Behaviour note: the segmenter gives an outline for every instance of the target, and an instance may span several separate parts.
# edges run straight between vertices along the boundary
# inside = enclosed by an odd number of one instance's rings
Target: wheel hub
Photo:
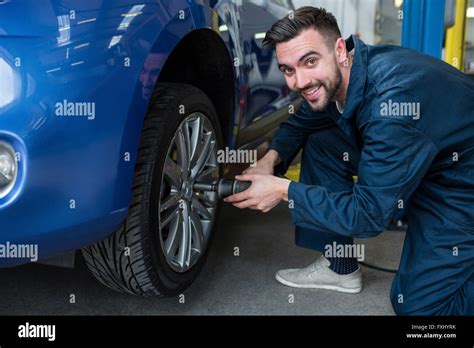
[[[193,193],[193,184],[187,181],[184,181],[181,190],[181,197],[189,201],[192,199]]]

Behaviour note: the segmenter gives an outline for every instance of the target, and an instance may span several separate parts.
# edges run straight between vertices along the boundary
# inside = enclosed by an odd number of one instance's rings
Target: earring
[[[343,63],[343,66],[346,67],[350,66],[349,65],[348,57],[347,59],[346,57]]]

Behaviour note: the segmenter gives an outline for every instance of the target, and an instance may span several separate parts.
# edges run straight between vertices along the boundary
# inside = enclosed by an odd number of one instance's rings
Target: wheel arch
[[[160,73],[157,83],[164,82],[186,83],[194,86],[202,90],[211,100],[218,115],[222,130],[225,145],[231,145],[233,138],[233,127],[235,98],[234,73],[232,68],[231,59],[224,42],[216,32],[207,28],[202,28],[193,31],[184,37],[170,55]]]

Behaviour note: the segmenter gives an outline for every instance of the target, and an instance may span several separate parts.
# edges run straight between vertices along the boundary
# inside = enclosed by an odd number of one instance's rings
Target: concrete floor
[[[394,315],[388,296],[393,274],[376,271],[363,267],[364,288],[360,294],[345,294],[328,290],[296,289],[281,285],[274,278],[275,272],[282,268],[302,267],[314,261],[319,253],[297,247],[293,244],[294,234],[288,210],[283,204],[266,214],[250,210],[242,211],[224,203],[219,223],[218,233],[207,263],[197,281],[185,293],[185,304],[179,303],[178,298],[154,299],[139,298],[114,292],[98,283],[88,271],[81,257],[77,258],[76,268],[72,270],[36,264],[0,270],[0,314],[5,315],[173,315],[177,314],[198,315]],[[400,232],[386,232],[375,238],[356,241],[365,244],[366,261],[393,268],[397,267],[404,235]],[[71,293],[75,295],[76,303],[71,305],[69,301]],[[239,247],[240,256],[234,256],[234,247]],[[294,296],[294,303],[289,303],[290,294]]]

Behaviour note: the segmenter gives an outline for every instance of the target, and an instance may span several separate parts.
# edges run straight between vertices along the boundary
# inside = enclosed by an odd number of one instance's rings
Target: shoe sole
[[[362,288],[363,287],[351,288],[346,288],[338,286],[332,285],[323,285],[301,284],[297,284],[286,280],[282,278],[278,275],[275,276],[275,277],[277,281],[278,281],[283,284],[291,287],[300,288],[309,288],[322,289],[333,290],[346,293],[357,293],[361,292]]]

